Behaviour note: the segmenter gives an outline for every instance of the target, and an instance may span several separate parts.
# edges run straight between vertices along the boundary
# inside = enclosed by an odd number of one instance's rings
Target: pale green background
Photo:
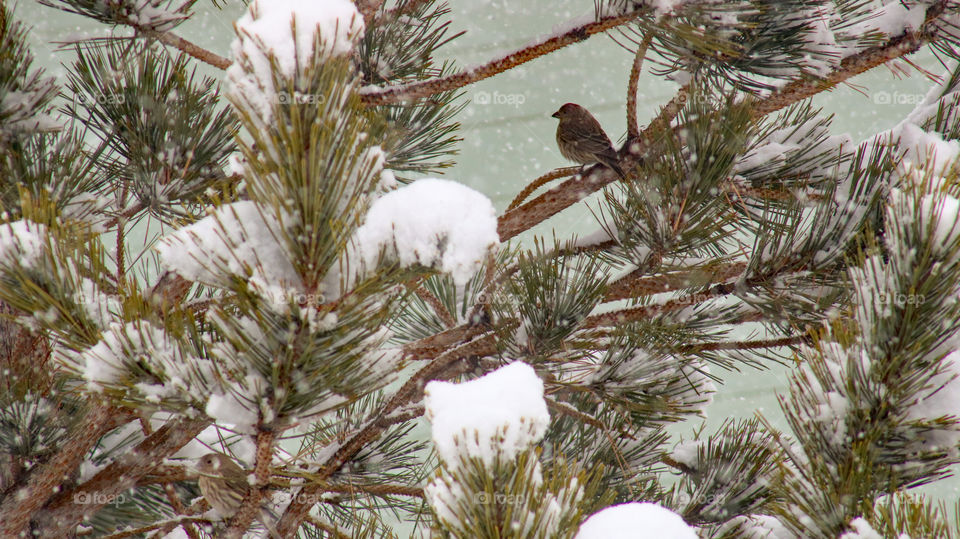
[[[552,168],[569,165],[557,151],[554,140],[555,121],[549,115],[566,101],[583,104],[595,114],[615,141],[625,133],[625,92],[632,56],[606,36],[595,37],[466,88],[464,97],[471,102],[460,115],[462,143],[457,166],[447,172],[446,177],[461,181],[488,195],[500,212],[526,183]],[[501,51],[517,48],[569,19],[593,13],[593,3],[587,0],[516,0],[485,2],[462,0],[452,4],[453,31],[466,30],[466,34],[446,47],[445,54],[462,66],[480,63]],[[813,102],[835,116],[833,131],[850,133],[856,142],[895,125],[927,91],[930,83],[914,70],[909,77],[898,76],[884,66],[851,80],[849,84],[818,96]],[[708,411],[707,433],[713,430],[729,417],[747,417],[758,411],[778,427],[787,428],[774,396],[787,388],[787,371],[773,364],[770,370],[762,372],[727,373],[712,369],[727,382]],[[110,29],[79,17],[23,0],[16,9],[16,16],[34,28],[30,37],[39,64],[60,78],[65,72],[60,63],[71,61],[72,52],[58,52],[50,42],[109,35]],[[227,57],[233,35],[232,23],[244,9],[238,4],[220,11],[204,0],[197,4],[198,15],[175,31],[192,41]],[[676,92],[677,84],[648,75],[650,63],[640,83],[639,111],[642,125]],[[568,210],[536,228],[535,233],[584,234],[597,229],[593,215],[582,205]],[[953,478],[922,489],[951,504],[960,496],[960,481]],[[937,75],[943,70],[926,51],[911,58]],[[203,66],[200,71],[220,79],[222,72]],[[677,432],[689,435],[693,423],[677,428]]]

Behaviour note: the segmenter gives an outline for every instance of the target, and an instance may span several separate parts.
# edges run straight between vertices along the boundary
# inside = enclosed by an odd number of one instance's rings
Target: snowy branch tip
[[[365,224],[357,230],[356,241],[366,267],[376,267],[378,258],[382,255],[386,261],[394,261],[405,267],[420,265],[437,269],[451,275],[457,285],[463,285],[479,270],[487,255],[499,245],[496,214],[490,200],[482,194],[453,181],[427,178],[415,182],[383,196],[374,203],[367,214]]]
[[[296,0],[254,0],[249,5],[247,12],[234,23],[237,37],[230,46],[234,62],[227,70],[227,79],[230,83],[230,92],[258,108],[266,123],[270,121],[270,104],[278,101],[278,90],[274,84],[273,62],[282,78],[294,80],[311,64],[315,54],[320,62],[336,56],[346,56],[352,53],[356,41],[364,34],[364,22],[354,4],[348,0],[320,0],[313,2],[300,2]]]
[[[639,503],[633,502],[608,507],[590,516],[581,526],[575,539],[635,539],[652,538],[694,539],[698,536],[691,527],[687,525],[679,515],[661,506],[650,503]]]
[[[269,73],[269,63],[265,53],[273,55],[284,76],[291,78],[295,76],[298,62],[304,62],[313,57],[315,44],[318,36],[324,48],[319,52],[321,59],[351,54],[355,41],[363,35],[364,23],[354,4],[348,0],[324,0],[306,3],[293,0],[275,0],[265,1],[255,0],[249,4],[247,12],[234,24],[238,37],[232,44],[232,50],[235,60],[244,54],[253,62],[259,74],[263,68]]]
[[[520,452],[526,450],[542,438],[549,424],[549,415],[543,395],[543,384],[531,366],[521,362],[515,362],[477,379],[459,384],[435,381],[428,383],[425,389],[426,413],[432,424],[432,437],[441,459],[448,464],[457,463],[459,455],[483,459],[484,464],[491,464],[498,453],[502,458],[512,459]]]

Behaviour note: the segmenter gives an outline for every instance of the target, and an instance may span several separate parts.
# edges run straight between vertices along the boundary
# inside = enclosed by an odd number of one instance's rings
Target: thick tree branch
[[[256,444],[256,455],[254,473],[255,482],[244,498],[238,511],[230,520],[224,533],[225,537],[236,539],[240,539],[260,513],[260,500],[270,482],[270,467],[273,457],[275,437],[275,431],[270,427],[261,425],[258,430]]]
[[[210,422],[206,419],[178,419],[167,423],[119,459],[100,471],[88,481],[53,498],[41,514],[39,534],[45,537],[68,535],[86,517],[90,516],[128,489],[136,485],[139,479],[161,464],[163,459],[177,451],[199,434]]]
[[[27,530],[33,515],[55,494],[65,478],[71,476],[84,460],[92,448],[104,434],[132,419],[132,414],[100,403],[87,412],[84,421],[71,435],[68,440],[50,460],[39,466],[24,478],[26,484],[20,488],[14,488],[5,493],[3,502],[0,506],[0,537],[15,537],[28,534]]]
[[[631,21],[638,16],[641,12],[633,12],[622,15],[603,17],[595,21],[573,27],[558,35],[553,35],[494,59],[482,65],[469,67],[448,76],[389,87],[367,87],[360,91],[364,102],[370,105],[381,105],[413,101],[442,92],[457,89],[493,76],[572,44],[582,41],[595,34],[601,33]]]

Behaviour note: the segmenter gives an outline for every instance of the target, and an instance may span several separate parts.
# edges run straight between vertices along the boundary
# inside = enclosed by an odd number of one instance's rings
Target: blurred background
[[[624,137],[626,88],[633,55],[602,34],[463,89],[466,107],[460,116],[462,142],[456,166],[445,171],[444,177],[465,183],[489,196],[500,213],[526,184],[553,168],[571,165],[560,154],[553,139],[557,121],[549,116],[565,102],[576,102],[588,108],[600,121],[614,142]],[[518,48],[572,18],[592,15],[595,9],[589,0],[516,0],[481,2],[462,0],[451,2],[451,33],[467,32],[440,50],[444,57],[461,67],[483,63],[502,52]],[[845,85],[817,96],[812,103],[834,117],[833,133],[849,133],[857,143],[897,124],[923,98],[931,84],[921,72],[900,61],[893,67],[882,66],[851,80]],[[711,371],[724,382],[707,413],[705,433],[713,432],[727,419],[761,414],[777,428],[787,429],[775,395],[786,392],[789,368],[771,363],[768,370],[735,372]],[[33,29],[30,36],[37,65],[62,81],[74,53],[65,42],[111,35],[113,30],[88,19],[22,0],[15,6],[15,16]],[[224,56],[229,56],[234,22],[246,8],[237,1],[221,10],[205,0],[196,4],[197,15],[174,31],[182,37]],[[587,234],[598,229],[591,207],[596,208],[596,193],[584,204],[568,209],[517,239],[528,243],[534,234],[561,237]],[[678,84],[649,75],[650,60],[640,80],[638,105],[641,127],[675,94]],[[960,497],[960,479],[954,477],[919,490],[951,504]],[[944,68],[924,50],[909,58],[914,65],[939,76]],[[688,440],[701,423],[690,420],[673,431]],[[223,72],[196,62],[199,72],[221,81]],[[116,32],[129,35],[122,27]]]

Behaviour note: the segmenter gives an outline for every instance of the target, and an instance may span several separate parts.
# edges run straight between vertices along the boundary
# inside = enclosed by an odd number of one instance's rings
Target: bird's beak
[[[558,111],[552,114],[551,116],[555,118],[559,118],[560,111],[558,109]]]

